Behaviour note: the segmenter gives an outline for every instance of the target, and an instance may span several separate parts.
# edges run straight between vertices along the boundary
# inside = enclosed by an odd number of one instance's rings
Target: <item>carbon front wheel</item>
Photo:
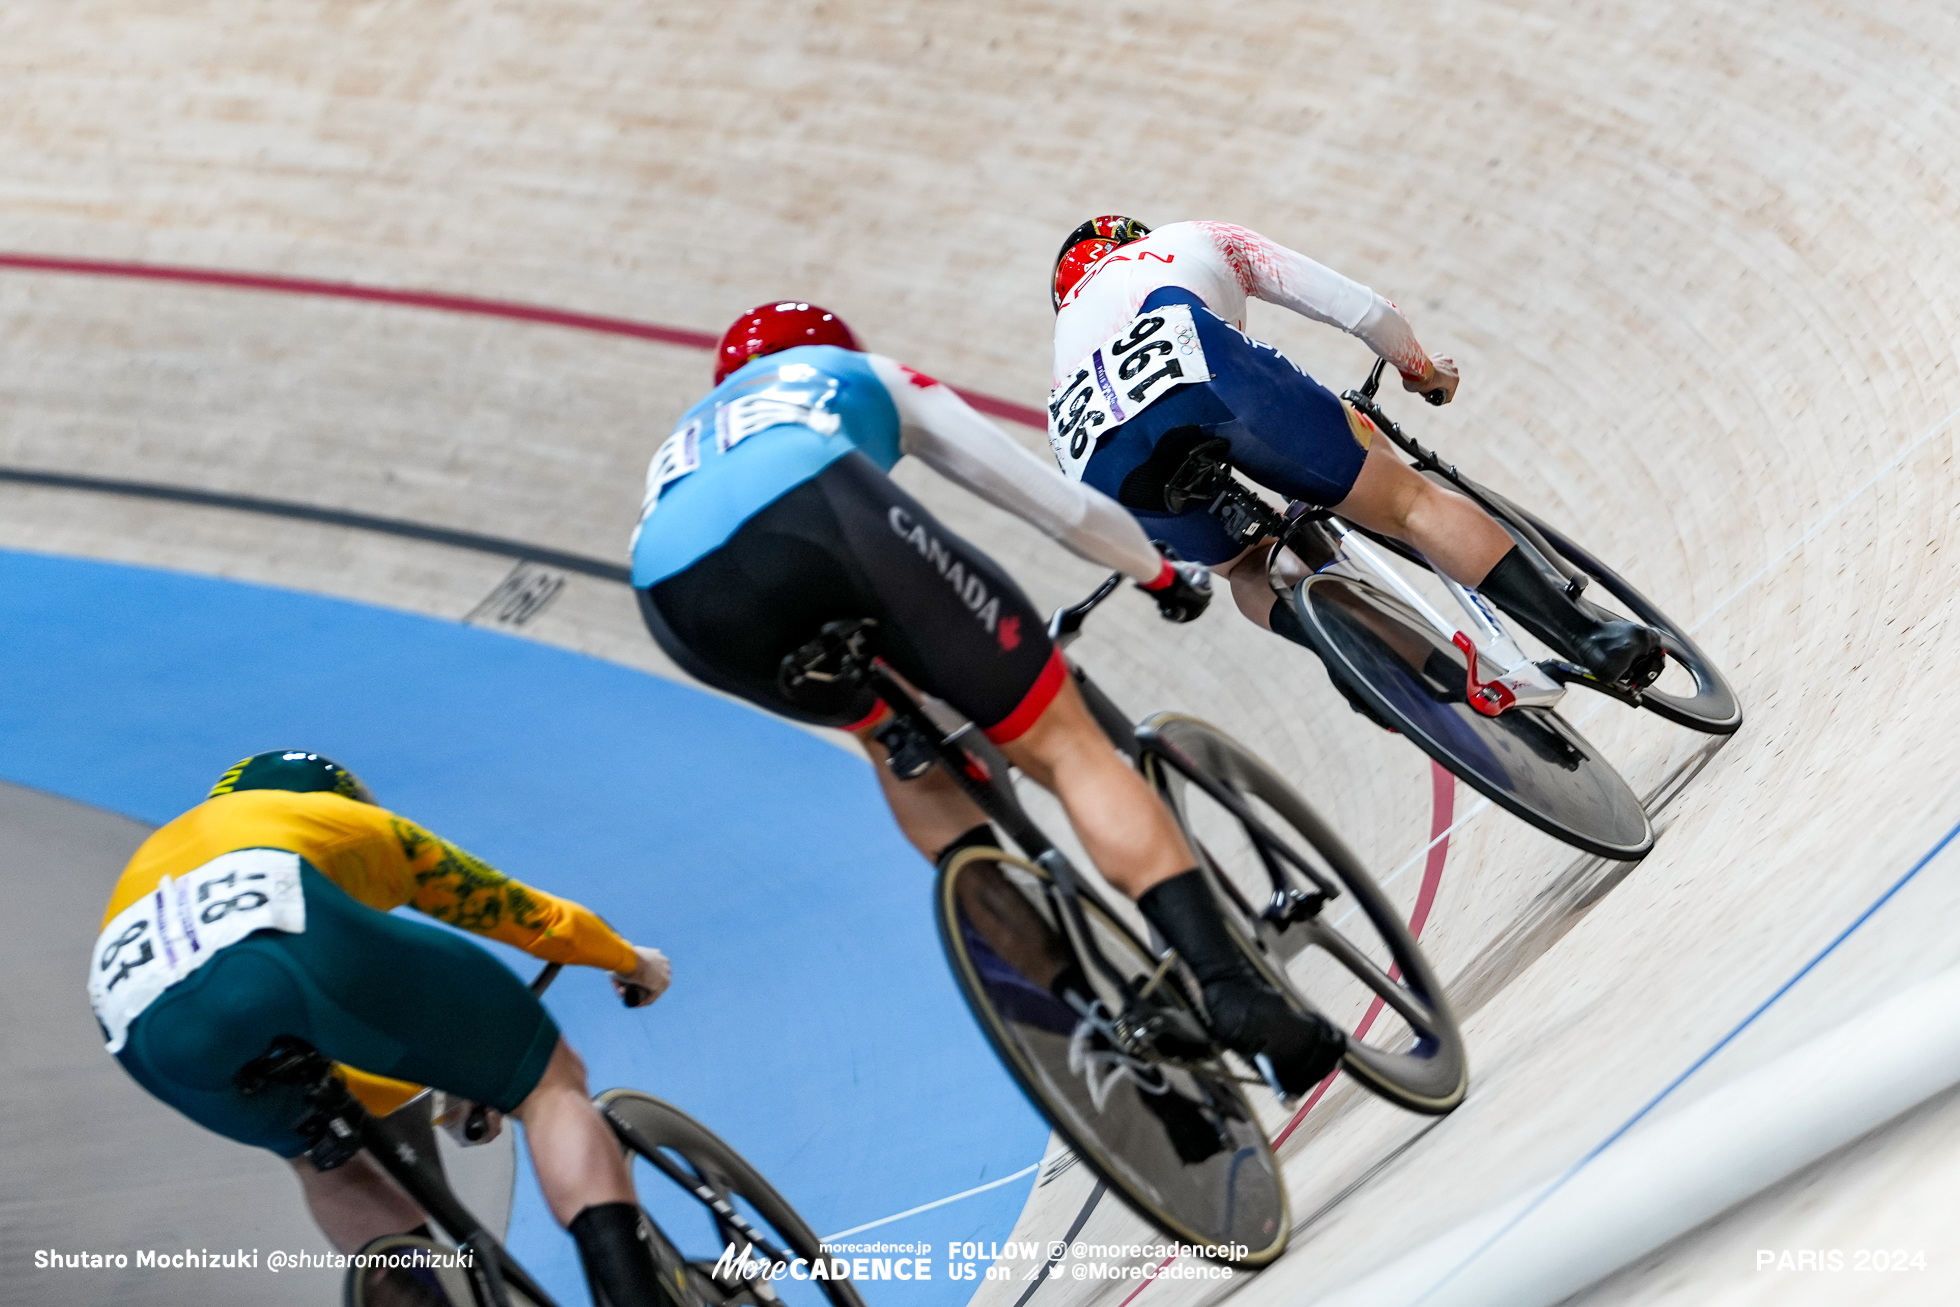
[[[1219,1251],[1215,1259],[1246,1267],[1264,1266],[1282,1253],[1289,1233],[1287,1200],[1277,1161],[1232,1072],[1214,1058],[1175,1062],[1131,1055],[1112,1021],[1096,1022],[1055,996],[1054,980],[1084,953],[1070,934],[1054,883],[1041,867],[995,849],[966,848],[941,870],[936,899],[942,941],[968,1004],[1010,1073],[1071,1149],[1143,1218],[1179,1242]],[[1080,902],[1095,948],[1138,990],[1154,993],[1161,1006],[1189,1011],[1191,1006],[1176,977],[1162,973],[1148,947],[1086,892]],[[1105,1018],[1126,1008],[1122,995],[1093,965],[1085,965]]]
[[[1441,1116],[1459,1105],[1468,1087],[1468,1055],[1441,985],[1397,909],[1351,852],[1296,790],[1253,753],[1222,732],[1195,718],[1165,712],[1147,720],[1137,734],[1144,747],[1144,773],[1166,797],[1201,861],[1251,960],[1298,1006],[1352,1031],[1342,1066],[1375,1093],[1412,1111]],[[1312,894],[1319,888],[1285,854],[1307,861],[1338,894],[1311,915],[1285,922],[1266,912],[1275,895],[1273,871],[1277,867],[1289,890]]]
[[[1499,519],[1516,538],[1525,538],[1516,525],[1525,522],[1572,568],[1585,575],[1615,599],[1629,615],[1656,631],[1662,639],[1671,667],[1656,684],[1642,691],[1640,706],[1673,723],[1710,734],[1727,735],[1739,730],[1743,714],[1737,695],[1710,658],[1675,621],[1625,579],[1563,533],[1501,495],[1471,481],[1476,491],[1501,510]],[[1614,618],[1622,615],[1599,607],[1582,594],[1580,602],[1597,617]]]
[[[777,1307],[781,1304],[829,1302],[833,1307],[865,1307],[857,1291],[848,1279],[790,1280],[724,1282],[713,1275],[713,1267],[731,1245],[738,1256],[749,1239],[717,1215],[709,1202],[723,1201],[766,1238],[795,1257],[813,1261],[824,1255],[817,1235],[758,1170],[698,1120],[666,1101],[632,1089],[611,1089],[594,1099],[601,1110],[629,1124],[639,1138],[693,1177],[689,1190],[680,1189],[663,1170],[635,1167],[637,1192],[656,1226],[655,1253],[663,1274],[675,1276],[684,1287],[677,1300],[699,1302],[711,1307]],[[629,1162],[640,1150],[622,1140]]]

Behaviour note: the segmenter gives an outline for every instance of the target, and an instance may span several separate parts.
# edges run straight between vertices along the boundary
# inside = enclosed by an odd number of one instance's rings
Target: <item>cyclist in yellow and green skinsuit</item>
[[[254,755],[225,772],[204,802],[157,830],[137,851],[110,897],[89,970],[89,996],[111,1052],[146,1091],[229,1139],[270,1149],[292,1162],[316,1221],[344,1251],[427,1222],[411,1200],[365,1154],[339,1169],[318,1171],[294,1127],[308,1112],[302,1087],[269,1087],[247,1097],[232,1078],[280,1035],[297,1036],[344,1065],[350,1086],[374,1112],[387,1112],[425,1084],[519,1118],[550,1210],[574,1236],[588,1272],[618,1307],[667,1303],[650,1251],[640,1237],[638,1201],[617,1143],[589,1100],[583,1066],[535,995],[490,953],[457,935],[389,914],[400,905],[551,961],[604,968],[624,995],[638,985],[650,1003],[668,986],[671,966],[657,949],[634,947],[583,906],[522,884],[406,818],[380,808],[354,773],[315,753],[287,751]]]

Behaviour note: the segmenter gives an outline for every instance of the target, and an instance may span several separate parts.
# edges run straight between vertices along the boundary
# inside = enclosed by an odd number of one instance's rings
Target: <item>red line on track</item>
[[[121,278],[353,300],[504,319],[653,341],[693,349],[712,350],[719,341],[714,335],[675,327],[535,305],[426,291],[389,289],[344,282],[154,264],[0,253],[0,267],[28,271]],[[1047,423],[1045,411],[984,394],[956,389],[974,408],[989,415],[1045,430]]]
[[[1419,939],[1435,900],[1447,855],[1447,833],[1454,820],[1455,777],[1440,764],[1432,761],[1432,829],[1422,882],[1409,922],[1410,933]],[[1272,1142],[1276,1150],[1296,1130],[1338,1077],[1338,1069],[1323,1080]],[[1179,1256],[1174,1251],[1117,1307],[1127,1307]],[[1385,1005],[1378,995],[1354,1030],[1355,1038],[1364,1037]]]
[[[1177,1258],[1178,1254],[1174,1252],[1169,1256],[1127,1297],[1117,1307],[1126,1307],[1152,1283],[1162,1271],[1170,1265]]]

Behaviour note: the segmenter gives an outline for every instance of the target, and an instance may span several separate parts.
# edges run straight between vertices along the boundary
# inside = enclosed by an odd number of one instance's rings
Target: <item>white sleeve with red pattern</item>
[[[899,416],[901,449],[978,496],[1026,521],[1083,558],[1148,583],[1159,579],[1164,562],[1133,517],[1117,503],[1090,487],[1069,481],[975,411],[949,387],[874,353],[865,357],[890,393]]]
[[[1420,376],[1428,370],[1429,360],[1397,306],[1367,288],[1305,256],[1245,228],[1223,223],[1201,222],[1194,225],[1206,234],[1232,269],[1247,295],[1273,303],[1354,334],[1404,374]]]

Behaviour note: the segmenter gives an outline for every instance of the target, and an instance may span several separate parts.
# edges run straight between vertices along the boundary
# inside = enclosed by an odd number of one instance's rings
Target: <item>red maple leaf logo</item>
[[[1008,616],[1001,619],[998,625],[997,638],[1003,650],[1011,651],[1017,648],[1021,642],[1020,625],[1019,617]]]

